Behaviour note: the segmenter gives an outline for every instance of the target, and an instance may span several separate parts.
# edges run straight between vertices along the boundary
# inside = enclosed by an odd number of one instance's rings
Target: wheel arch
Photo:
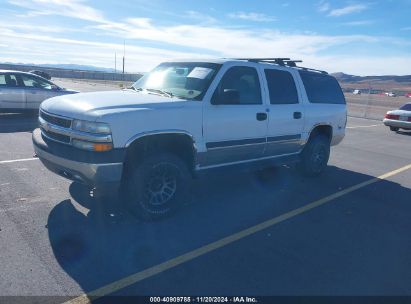
[[[320,123],[315,125],[314,125],[310,131],[309,134],[307,141],[307,142],[312,138],[313,138],[318,135],[325,135],[329,140],[331,142],[333,135],[333,126],[327,123]]]
[[[189,170],[193,173],[195,168],[197,148],[196,147],[194,138],[192,134],[183,130],[158,130],[158,131],[139,133],[128,140],[125,146],[126,148],[126,164],[144,158],[149,153],[160,151],[170,152],[178,156],[186,163]]]

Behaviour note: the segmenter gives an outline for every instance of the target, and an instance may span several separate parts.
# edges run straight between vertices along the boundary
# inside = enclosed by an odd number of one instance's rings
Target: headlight
[[[90,151],[103,152],[111,150],[113,147],[112,143],[102,143],[90,142],[76,139],[72,139],[72,145],[77,148]]]
[[[81,120],[73,120],[72,124],[72,128],[75,130],[91,133],[106,134],[110,134],[111,130],[108,124],[107,123],[97,122],[93,122]]]

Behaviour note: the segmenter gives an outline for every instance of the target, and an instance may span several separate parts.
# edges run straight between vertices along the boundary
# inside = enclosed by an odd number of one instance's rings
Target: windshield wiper
[[[145,90],[152,92],[158,93],[166,96],[171,98],[171,97],[175,96],[170,92],[164,91],[165,90],[155,89],[150,89],[152,88],[148,89],[146,88]]]
[[[144,89],[140,88],[136,88],[133,86],[126,88],[129,89],[136,91],[141,91]]]

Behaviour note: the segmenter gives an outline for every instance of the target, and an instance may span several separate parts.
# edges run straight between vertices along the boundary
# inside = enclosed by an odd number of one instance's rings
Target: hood
[[[130,111],[146,109],[150,109],[167,106],[179,106],[186,100],[141,92],[136,92],[132,90],[124,90],[122,91],[107,91],[82,93],[58,96],[45,100],[41,105],[41,109],[47,112],[58,115],[79,119],[90,120],[94,120],[105,114],[111,114],[126,111]]]

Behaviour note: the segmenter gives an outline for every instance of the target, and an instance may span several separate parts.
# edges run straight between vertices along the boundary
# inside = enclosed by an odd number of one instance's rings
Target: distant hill
[[[361,76],[351,75],[340,72],[331,74],[336,78],[344,89],[366,89],[371,88],[375,90],[388,91],[411,91],[411,75],[398,76],[394,75],[370,76]]]

